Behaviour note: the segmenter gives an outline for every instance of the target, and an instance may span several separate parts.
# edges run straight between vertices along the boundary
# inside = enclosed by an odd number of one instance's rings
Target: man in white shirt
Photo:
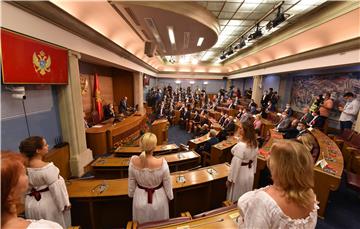
[[[343,106],[338,107],[339,111],[343,112],[341,113],[339,121],[340,121],[340,128],[342,132],[345,129],[351,129],[354,121],[356,118],[359,111],[360,103],[352,92],[348,92],[344,94],[344,99],[345,97],[346,103],[344,107],[341,107]]]

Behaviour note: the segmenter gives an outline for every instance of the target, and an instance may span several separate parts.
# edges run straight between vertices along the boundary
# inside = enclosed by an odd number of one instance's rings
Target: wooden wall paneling
[[[120,101],[124,96],[128,97],[128,105],[133,107],[134,103],[134,86],[133,73],[128,71],[116,69],[115,68],[112,74],[113,78],[113,90],[114,98],[113,96],[115,108],[116,106],[117,108]],[[136,92],[139,93],[143,93],[141,92]]]
[[[44,161],[49,162],[53,162],[55,166],[59,168],[60,172],[60,175],[66,180],[70,178],[71,177],[70,166],[70,161],[69,163],[70,157],[70,153],[69,146],[68,144],[60,148],[54,148],[50,150],[49,151],[44,157]]]

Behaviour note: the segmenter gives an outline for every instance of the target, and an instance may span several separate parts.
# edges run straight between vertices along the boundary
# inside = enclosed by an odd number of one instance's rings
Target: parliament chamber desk
[[[152,122],[151,127],[150,131],[156,135],[157,139],[157,144],[160,145],[167,144],[168,140],[168,129],[170,124],[168,120],[166,119],[159,119]]]
[[[113,179],[124,178],[128,177],[128,169],[130,157],[125,158],[123,157],[117,157],[111,156],[113,157],[100,158],[96,159],[91,165],[96,178],[97,179]],[[174,153],[161,156],[158,156],[158,158],[164,158],[167,162],[169,166],[170,172],[174,172],[178,171],[191,169],[199,165],[200,165],[201,159],[200,155],[193,151],[185,151],[183,152]]]
[[[200,137],[193,139],[192,139],[188,141],[188,145],[190,150],[198,148],[200,146],[206,142],[210,140],[210,133],[208,133]]]
[[[343,159],[342,154],[336,143],[318,129],[313,129],[309,132],[314,136],[318,143],[320,148],[320,153],[314,168],[314,176],[315,184],[314,191],[316,195],[319,202],[319,207],[318,214],[320,217],[324,217],[328,199],[330,191],[336,191],[339,187],[343,170]],[[257,162],[257,169],[254,180],[254,188],[258,187],[259,179],[261,170],[265,169],[266,165],[265,157],[269,154],[272,144],[282,139],[282,135],[274,130],[270,130],[270,138],[259,151]],[[324,158],[328,164],[326,167],[322,168],[317,163]]]
[[[127,117],[126,117],[120,122],[113,124],[114,118],[105,121],[101,124],[96,125],[90,128],[86,128],[86,135],[87,147],[92,150],[94,156],[112,152],[115,145],[120,143],[123,140],[132,136],[140,135],[140,131],[145,124],[146,120],[146,113],[137,113]]]
[[[132,199],[128,197],[128,178],[107,180],[71,180],[67,181],[67,187],[72,207],[71,211],[72,219],[72,224],[81,226],[81,228],[120,228],[126,225],[127,222],[132,220]],[[171,218],[179,216],[181,212],[189,211],[193,215],[221,207],[226,198],[226,182],[230,167],[228,163],[224,163],[196,170],[172,173],[171,176],[174,198],[169,204],[169,212]],[[185,182],[180,183],[180,178],[185,180]]]
[[[230,163],[232,158],[231,149],[234,145],[236,145],[238,141],[238,137],[233,136],[229,136],[227,139],[220,142],[216,144],[211,147],[210,158],[210,165],[214,165],[220,163],[226,162]]]
[[[130,157],[134,155],[140,155],[142,151],[141,147],[136,146],[134,147],[130,147],[120,146],[114,151],[114,155],[120,157]],[[165,154],[178,151],[179,149],[179,147],[175,144],[169,144],[165,145],[157,145],[153,153],[154,155],[158,155]]]
[[[225,114],[229,114],[227,115],[235,117],[237,112],[235,109],[233,109],[226,107],[221,107],[217,106],[216,108],[219,112],[223,112]]]
[[[233,209],[222,212],[208,216],[190,220],[185,222],[170,224],[171,225],[152,227],[148,227],[146,228],[156,229],[154,228],[163,229],[189,229],[193,228],[220,229],[237,229],[238,225],[236,221],[239,215],[239,211],[237,208]],[[136,227],[132,228],[136,229]]]
[[[221,116],[221,113],[217,111],[211,110],[209,110],[209,116],[215,119],[215,120],[219,120]]]

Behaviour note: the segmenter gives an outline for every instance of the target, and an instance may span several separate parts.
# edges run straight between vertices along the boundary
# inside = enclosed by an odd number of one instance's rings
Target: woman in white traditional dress
[[[249,122],[241,122],[238,128],[239,141],[231,150],[233,156],[227,182],[227,199],[234,202],[238,200],[241,195],[253,189],[254,173],[256,172],[257,160],[257,154],[258,150],[255,130],[253,124]]]
[[[315,228],[317,220],[317,204],[316,197],[312,189],[314,185],[313,168],[313,161],[311,155],[302,144],[289,140],[284,140],[281,142],[274,143],[272,147],[270,156],[267,161],[274,184],[270,186],[249,192],[241,196],[237,203],[240,210],[239,224],[239,228]]]
[[[156,158],[152,155],[157,143],[156,135],[149,133],[145,133],[141,138],[140,142],[143,152],[140,156],[133,156],[130,161],[129,166],[128,196],[133,198],[133,220],[142,223],[169,219],[169,206],[168,202],[173,199],[173,194],[170,174],[168,165],[165,159],[161,158]]]
[[[23,198],[28,188],[28,177],[26,174],[26,169],[24,165],[25,159],[21,154],[13,152],[1,152],[1,229],[45,229],[61,229],[62,227],[57,223],[46,220],[26,220],[17,216],[18,210],[19,205],[23,204]]]
[[[68,228],[71,224],[70,206],[69,198],[64,179],[59,175],[59,170],[52,162],[48,163],[43,161],[43,157],[48,151],[48,145],[46,141],[43,137],[33,136],[22,141],[19,146],[20,152],[26,156],[29,160],[29,162],[27,170],[29,179],[29,189],[25,199],[25,216],[29,219],[44,219],[53,221],[59,223],[64,228]]]

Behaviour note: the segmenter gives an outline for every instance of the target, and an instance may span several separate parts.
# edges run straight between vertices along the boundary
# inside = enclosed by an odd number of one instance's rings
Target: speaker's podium
[[[154,121],[151,126],[151,132],[155,134],[157,137],[157,144],[160,145],[167,144],[168,138],[168,133],[169,123],[167,119],[160,119]]]

